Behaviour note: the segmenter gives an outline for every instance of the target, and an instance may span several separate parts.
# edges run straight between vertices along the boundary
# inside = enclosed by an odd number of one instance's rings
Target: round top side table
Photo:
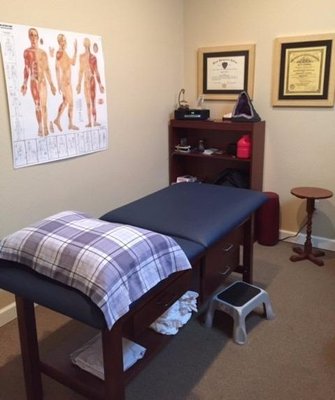
[[[325,199],[330,198],[334,195],[332,192],[326,189],[319,188],[313,187],[298,187],[291,189],[291,194],[297,197],[302,199],[306,199],[307,225],[306,223],[306,240],[303,248],[299,247],[293,247],[293,251],[298,254],[290,256],[290,260],[294,262],[307,259],[319,266],[324,266],[324,261],[317,257],[324,256],[325,252],[318,250],[313,250],[311,238],[312,234],[312,219],[313,213],[315,209],[315,200],[320,199]]]

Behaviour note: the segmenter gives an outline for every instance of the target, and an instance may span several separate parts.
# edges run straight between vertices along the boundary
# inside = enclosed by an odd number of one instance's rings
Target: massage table
[[[27,400],[43,400],[43,393],[41,375],[42,373],[67,386],[90,399],[125,400],[125,384],[139,372],[166,343],[171,337],[155,333],[149,326],[189,289],[199,291],[199,306],[204,306],[230,273],[235,272],[241,273],[244,281],[252,283],[253,277],[253,214],[266,200],[266,195],[256,191],[205,184],[193,183],[180,183],[163,189],[102,215],[101,220],[131,225],[158,232],[173,238],[185,253],[192,265],[192,269],[175,273],[162,281],[131,305],[130,310],[116,322],[110,330],[100,309],[84,294],[53,279],[48,278],[19,263],[0,259],[0,288],[15,294],[26,394]],[[105,381],[101,380],[75,366],[70,362],[68,346],[57,348],[54,354],[42,359],[40,355],[34,305],[35,303],[41,305],[85,324],[101,332]],[[144,346],[147,350],[143,359],[124,372],[122,354],[122,337],[129,338]]]

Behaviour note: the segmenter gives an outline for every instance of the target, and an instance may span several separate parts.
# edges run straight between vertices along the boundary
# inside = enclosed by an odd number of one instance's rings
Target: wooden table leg
[[[122,334],[122,325],[117,323],[116,323],[110,331],[106,330],[102,331],[103,361],[104,359],[105,388],[105,398],[109,400],[125,400],[125,388],[123,364]]]
[[[36,324],[34,305],[34,303],[16,295],[15,297],[16,303],[17,315],[22,358],[27,400],[43,400],[43,395],[39,354]]]
[[[324,261],[316,257],[324,256],[326,254],[322,251],[318,250],[313,250],[311,238],[312,234],[312,218],[315,207],[314,206],[316,201],[312,198],[308,198],[306,206],[307,215],[306,236],[306,240],[303,248],[295,246],[292,250],[298,255],[291,255],[290,260],[294,262],[307,259],[319,266],[324,266]]]

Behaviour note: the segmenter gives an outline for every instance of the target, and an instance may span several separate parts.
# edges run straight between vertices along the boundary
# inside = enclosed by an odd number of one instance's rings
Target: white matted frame
[[[254,79],[255,51],[255,44],[248,44],[244,45],[234,45],[215,47],[198,48],[198,96],[203,95],[205,100],[235,100],[241,91],[246,91],[251,99],[253,97]]]
[[[335,60],[335,33],[325,34],[275,38],[274,45],[272,84],[272,106],[319,107],[330,107],[334,105]]]

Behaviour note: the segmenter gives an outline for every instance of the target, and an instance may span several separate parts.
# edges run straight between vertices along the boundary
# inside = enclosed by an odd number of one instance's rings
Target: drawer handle
[[[223,247],[223,252],[229,252],[234,246],[234,244],[232,243],[228,244],[227,245],[224,249]]]
[[[225,275],[233,268],[229,265],[227,265],[224,271],[218,273],[221,275]]]

